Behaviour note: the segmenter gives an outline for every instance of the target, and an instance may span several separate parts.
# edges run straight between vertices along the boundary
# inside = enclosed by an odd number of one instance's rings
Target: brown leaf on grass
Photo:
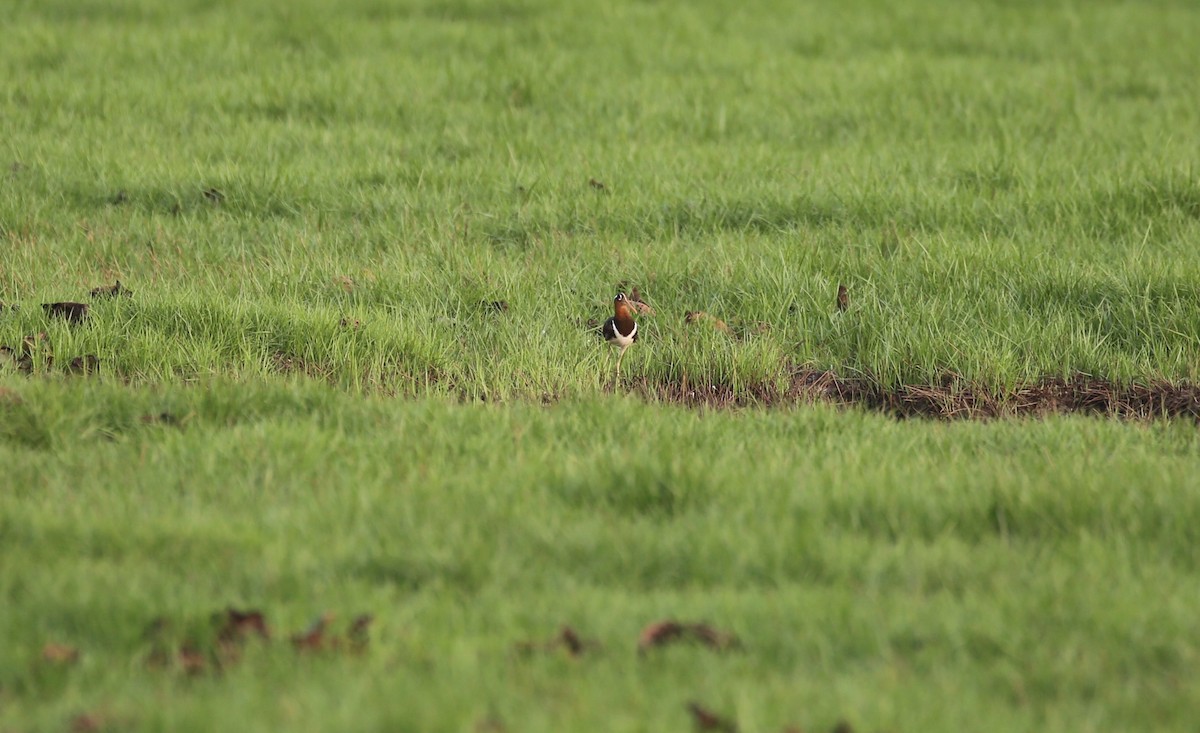
[[[358,642],[364,644],[368,641],[368,636],[369,630],[374,621],[373,614],[361,614],[352,621],[347,632],[347,638],[353,643]]]
[[[69,726],[70,733],[96,733],[106,728],[107,722],[99,713],[81,713],[74,716],[71,720]]]
[[[584,639],[570,625],[563,625],[557,634],[548,640],[540,642],[536,641],[522,642],[516,645],[516,650],[524,653],[541,652],[552,652],[560,648],[565,649],[569,656],[578,657],[587,651],[598,648],[598,643]]]
[[[355,282],[349,275],[340,275],[333,278],[333,283],[341,288],[346,293],[352,292],[355,288]]]
[[[129,297],[132,295],[132,291],[124,287],[118,278],[112,286],[100,286],[93,288],[90,292],[91,297],[95,299],[102,298]]]
[[[572,627],[565,625],[561,627],[558,638],[563,646],[571,656],[576,657],[580,656],[584,651],[587,646],[587,644]]]
[[[327,642],[325,634],[328,626],[335,616],[331,613],[324,613],[315,619],[308,629],[291,637],[292,644],[299,651],[318,651],[324,648]]]
[[[193,642],[184,642],[177,649],[168,637],[168,633],[172,627],[171,621],[162,615],[151,620],[144,629],[142,635],[143,639],[151,645],[151,649],[146,658],[146,665],[155,669],[171,669],[180,671],[192,677],[207,671],[210,665],[210,659],[201,648]]]
[[[839,284],[837,294],[837,301],[836,299],[837,310],[842,312],[846,311],[849,305],[849,299],[848,290],[846,286],[842,284]]]
[[[88,317],[89,313],[89,306],[84,303],[66,301],[62,302],[46,303],[41,305],[49,317],[63,318],[69,323],[76,325],[83,323]]]
[[[476,722],[474,729],[475,733],[507,733],[507,728],[503,721],[497,717],[493,716],[483,718]]]
[[[191,644],[184,644],[179,648],[177,658],[180,670],[189,675],[197,675],[205,671],[208,666],[208,659],[201,651]]]
[[[234,664],[240,660],[243,645],[246,639],[254,635],[266,640],[270,640],[270,632],[263,614],[257,610],[245,611],[230,608],[225,611],[213,615],[213,623],[221,623],[217,638],[216,658],[222,666]]]
[[[707,313],[702,311],[690,311],[685,313],[685,323],[692,324],[702,322],[710,322],[714,328],[726,334],[732,335],[732,331],[726,322]]]
[[[638,643],[639,653],[643,653],[652,648],[683,640],[693,640],[716,650],[723,650],[737,647],[741,643],[733,633],[721,631],[705,623],[686,623],[673,620],[664,620],[647,625],[641,632]]]
[[[263,639],[269,640],[271,635],[264,614],[257,610],[250,610],[244,611],[233,608],[229,608],[222,612],[214,614],[214,621],[222,622],[218,635],[218,641],[223,643],[240,642],[252,635],[256,635]]]
[[[590,178],[588,182],[589,186],[594,189],[600,191],[606,191],[606,187],[604,183],[594,178]]]
[[[77,662],[80,656],[79,650],[72,646],[51,642],[44,645],[41,654],[43,661],[54,664],[68,665]]]
[[[694,701],[693,701],[686,704],[687,709],[691,713],[696,730],[701,731],[717,731],[721,733],[737,733],[737,726],[733,721],[723,718],[709,709]]]
[[[353,619],[348,627],[344,641],[344,647],[352,653],[361,653],[365,651],[369,642],[369,630],[374,620],[373,614],[361,614]],[[343,640],[337,639],[334,646],[342,647]]]
[[[95,354],[86,354],[85,355],[73,358],[69,363],[67,368],[67,372],[73,374],[93,374],[99,372],[100,360]]]
[[[674,620],[667,620],[653,623],[644,628],[639,637],[638,647],[640,652],[675,641],[684,634],[684,625]]]

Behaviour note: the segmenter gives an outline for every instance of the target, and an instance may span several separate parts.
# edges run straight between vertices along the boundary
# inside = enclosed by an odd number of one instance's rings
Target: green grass
[[[940,425],[827,409],[705,414],[612,398],[544,408],[528,405],[489,407],[357,398],[316,386],[143,390],[79,383],[31,385],[9,419],[48,436],[39,447],[2,443],[9,488],[0,499],[0,588],[10,610],[0,617],[2,711],[16,729],[56,730],[79,711],[97,711],[125,729],[470,730],[477,720],[499,715],[514,730],[684,730],[684,702],[695,698],[739,719],[744,730],[780,730],[787,721],[820,731],[843,717],[864,730],[1187,729],[1200,702],[1193,680],[1200,658],[1195,527],[1200,523],[1196,470],[1200,441],[1192,425],[1165,423],[1139,428],[1091,419]],[[208,614],[230,605],[263,609],[281,637],[322,611],[375,613],[378,623],[367,655],[299,657],[285,642],[251,646],[246,658],[223,675],[195,677],[148,667],[143,628],[156,616],[172,619],[174,639],[205,633]],[[707,620],[742,637],[740,652],[671,647],[641,658],[634,651],[640,627],[663,616]],[[550,636],[565,622],[604,647],[575,661],[562,654],[517,657],[513,644]],[[66,670],[38,661],[47,640],[78,647],[83,659]],[[138,417],[167,409],[183,418],[183,428],[143,424]]]
[[[703,414],[610,393],[612,356],[587,328],[606,315],[617,283],[636,284],[654,307],[624,365],[627,386],[714,383],[740,392],[783,382],[798,364],[895,385],[936,381],[948,371],[990,390],[1081,372],[1120,383],[1200,378],[1200,80],[1194,71],[1200,9],[1190,2],[759,3],[509,0],[196,2],[19,0],[5,9],[0,66],[0,304],[0,345],[46,329],[57,366],[26,376],[0,364],[0,732],[62,730],[82,711],[119,730],[468,730],[493,715],[514,731],[663,731],[690,727],[683,704],[693,698],[737,719],[743,732],[827,729],[843,717],[860,730],[1191,730],[1200,704],[1197,604],[1200,448],[1193,423],[1130,424],[1078,419],[945,425],[819,407]],[[218,676],[147,667],[144,626],[166,616],[171,643],[212,636],[208,615],[231,604],[264,609],[278,637]],[[377,616],[367,653],[297,656],[283,639],[323,611]],[[634,649],[641,626],[664,616],[705,619],[742,637],[739,653],[675,647],[640,659]],[[596,655],[514,657],[513,644],[550,635],[564,622],[604,644]],[[93,303],[87,326],[47,321],[41,302],[78,299],[119,277],[133,297]],[[84,352],[100,356],[100,377],[68,378],[61,366]],[[75,666],[39,659],[49,641],[82,650]],[[682,319],[695,309],[728,321],[734,337]],[[848,312],[833,310],[838,282],[851,286]],[[165,410],[183,420],[179,426],[142,421]]]
[[[737,9],[716,4],[475,2],[401,3],[194,3],[190,11],[134,0],[116,3],[21,3],[11,14],[0,64],[0,109],[7,121],[2,153],[20,167],[0,174],[0,237],[6,246],[0,299],[27,303],[75,296],[118,275],[136,290],[138,307],[105,319],[106,357],[125,376],[152,383],[178,371],[228,374],[257,369],[275,347],[305,355],[339,383],[356,384],[370,365],[391,390],[423,393],[431,369],[443,388],[480,396],[595,393],[594,345],[580,325],[603,314],[618,280],[639,284],[660,313],[645,324],[646,346],[629,359],[630,377],[713,379],[739,385],[785,372],[785,361],[870,375],[886,383],[924,381],[945,370],[997,386],[1079,371],[1115,379],[1195,378],[1199,359],[1200,155],[1190,132],[1200,126],[1191,38],[1200,16],[1188,3],[907,4],[848,3],[840,9],[784,3]],[[700,309],[746,327],[765,322],[771,330],[740,343],[701,343],[682,326],[683,312]],[[479,312],[480,300],[508,300],[524,324],[500,327]],[[369,348],[332,336],[344,314],[370,322]],[[830,317],[837,282],[851,285],[853,307],[844,319]],[[11,340],[38,318],[0,321],[0,336]],[[218,206],[201,196],[211,186],[226,194]]]

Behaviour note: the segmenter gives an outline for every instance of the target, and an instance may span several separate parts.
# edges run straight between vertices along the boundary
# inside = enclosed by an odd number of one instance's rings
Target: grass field
[[[193,2],[20,0],[6,9],[0,67],[0,346],[45,330],[29,375],[0,362],[0,732],[73,730],[665,731],[692,728],[686,703],[698,700],[748,733],[849,724],[857,731],[1191,730],[1200,708],[1199,438],[1194,420],[1135,422],[1061,415],[1041,420],[941,423],[822,405],[702,411],[656,397],[695,387],[751,396],[784,389],[797,369],[824,370],[881,386],[961,384],[988,391],[1077,377],[1127,384],[1200,382],[1200,79],[1194,71],[1200,7],[1188,2],[693,3],[500,1]],[[638,287],[653,307],[614,387],[613,356],[593,334],[619,284]],[[642,627],[665,618],[706,622],[741,639],[735,650],[683,644],[637,653]],[[374,616],[367,645],[298,652],[288,640],[322,613],[336,613],[326,645],[361,612]],[[273,638],[231,645],[212,615],[230,607],[263,611]],[[575,658],[562,649],[519,653],[520,643],[550,639],[564,623],[598,645]],[[47,318],[42,302],[88,301],[86,324]],[[99,357],[99,375],[70,375],[65,366],[84,353]],[[120,280],[132,296],[91,300],[88,290]],[[838,283],[849,286],[849,309],[834,309]]]

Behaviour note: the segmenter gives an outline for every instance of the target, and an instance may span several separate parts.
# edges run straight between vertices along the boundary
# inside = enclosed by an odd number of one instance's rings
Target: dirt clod
[[[790,377],[783,388],[773,382],[743,385],[737,391],[730,384],[695,382],[687,379],[655,383],[645,380],[634,387],[647,398],[707,409],[783,406],[823,402],[878,411],[899,418],[928,418],[946,420],[1033,417],[1051,414],[1086,414],[1132,420],[1187,417],[1200,422],[1200,384],[1159,380],[1127,384],[1079,374],[1067,378],[1049,377],[1017,387],[998,389],[970,383],[948,376],[932,384],[886,385],[869,376],[844,377],[831,371],[799,367],[790,369]]]
[[[650,624],[644,628],[639,637],[638,648],[640,653],[644,653],[650,649],[685,640],[695,641],[715,650],[724,650],[734,648],[740,645],[738,638],[732,633],[719,630],[705,623],[683,622],[668,619]]]
[[[81,374],[85,375],[99,373],[100,359],[95,354],[86,354],[74,358],[70,361],[67,367],[67,372],[73,374]]]
[[[82,324],[87,318],[89,314],[89,305],[82,303],[65,301],[59,302],[42,304],[44,311],[51,317],[55,317],[62,318],[74,325]]]
[[[239,642],[255,634],[263,639],[269,640],[271,636],[264,614],[257,610],[240,610],[233,608],[229,608],[222,612],[214,614],[214,621],[221,623],[220,629],[218,633],[218,642]]]

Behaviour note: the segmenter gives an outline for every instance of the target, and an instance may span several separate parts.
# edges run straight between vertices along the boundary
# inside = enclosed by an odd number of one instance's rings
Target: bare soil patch
[[[951,375],[936,384],[909,384],[891,387],[869,377],[848,377],[824,370],[794,368],[785,389],[767,383],[734,389],[732,385],[704,383],[637,384],[635,389],[650,398],[694,407],[719,408],[787,405],[820,402],[857,406],[903,418],[928,418],[946,420],[1033,417],[1054,414],[1087,414],[1134,420],[1174,417],[1200,418],[1200,385],[1162,380],[1124,384],[1102,378],[1079,374],[1067,378],[1049,377],[1010,389],[997,389],[965,382]]]

